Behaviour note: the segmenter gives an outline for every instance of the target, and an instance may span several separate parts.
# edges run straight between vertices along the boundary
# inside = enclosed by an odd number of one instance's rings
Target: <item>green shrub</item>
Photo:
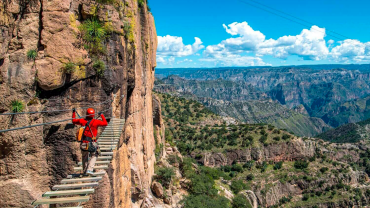
[[[320,172],[324,173],[329,170],[328,169],[327,167],[322,167],[320,170]]]
[[[243,168],[245,168],[249,170],[251,170],[254,165],[254,161],[252,159],[251,161],[247,161],[243,166]]]
[[[283,140],[287,140],[290,139],[291,136],[287,134],[284,134],[282,137]]]
[[[76,68],[76,64],[72,62],[68,62],[63,65],[63,69],[64,73],[68,74],[72,74],[75,70]]]
[[[81,33],[83,39],[85,43],[85,48],[90,52],[94,54],[101,53],[103,53],[105,49],[103,45],[103,41],[108,37],[108,34],[110,29],[105,26],[109,26],[109,24],[105,25],[96,18],[92,18],[85,21],[79,26],[79,29]]]
[[[264,144],[266,143],[267,139],[268,138],[264,135],[260,137],[259,141]]]
[[[236,195],[233,199],[232,204],[232,208],[252,208],[252,207],[249,201],[244,195],[240,194]]]
[[[277,136],[273,138],[273,140],[278,141],[280,141],[280,137],[278,136]]]
[[[283,162],[284,161],[281,161],[279,162],[274,165],[274,170],[278,170],[282,168]]]
[[[100,78],[104,77],[104,73],[106,69],[106,66],[104,62],[100,60],[98,60],[93,63],[93,67],[96,73],[96,76]]]
[[[309,194],[304,194],[302,199],[303,201],[307,201],[309,198],[310,197]]]
[[[18,113],[23,111],[24,109],[24,103],[20,100],[14,100],[12,101],[11,102],[11,111],[14,113]]]
[[[242,181],[244,180],[233,180],[230,186],[230,187],[234,194],[238,194],[241,190],[243,190],[247,188],[246,184]]]
[[[32,50],[28,50],[27,53],[27,58],[31,60],[35,60],[38,54],[36,50],[30,49]]]
[[[243,167],[239,164],[234,164],[233,166],[232,164],[231,170],[234,171],[239,172],[243,172]]]
[[[171,182],[173,176],[175,176],[174,170],[171,168],[164,167],[160,167],[155,171],[156,175],[156,179],[164,186],[168,188]]]
[[[254,179],[254,175],[252,174],[248,174],[246,177],[247,182],[248,181],[252,181]]]
[[[115,2],[115,0],[95,0],[96,2],[106,4],[111,4]]]
[[[202,194],[203,195],[190,195],[186,196],[184,200],[181,201],[182,205],[183,203],[183,208],[229,208],[229,201],[227,198],[220,196],[210,196]]]
[[[306,169],[308,166],[309,164],[310,163],[304,160],[297,160],[299,161],[295,161],[294,166],[296,169]]]

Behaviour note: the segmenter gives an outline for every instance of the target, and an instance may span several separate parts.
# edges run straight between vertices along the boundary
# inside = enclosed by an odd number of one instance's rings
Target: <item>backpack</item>
[[[91,120],[83,127],[81,127],[77,130],[76,137],[77,142],[82,142],[83,135],[85,131],[87,126],[88,126],[92,135],[93,135],[92,130],[91,132],[91,127],[89,126],[91,121],[93,120]],[[96,138],[94,137],[92,138],[96,140]]]

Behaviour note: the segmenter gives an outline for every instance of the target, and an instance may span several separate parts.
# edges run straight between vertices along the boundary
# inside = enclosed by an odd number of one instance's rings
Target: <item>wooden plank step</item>
[[[96,166],[95,165],[94,170],[99,169],[108,169],[108,166]],[[74,171],[82,171],[82,167],[74,167]]]
[[[100,140],[102,141],[99,140],[98,142],[100,141],[101,142],[106,142],[118,144],[119,140]],[[100,143],[98,143],[98,144],[99,144]]]
[[[77,178],[81,178],[80,175],[82,174],[72,174],[67,176],[68,179]],[[104,176],[106,172],[95,172],[94,171],[93,176],[99,177],[97,176]]]
[[[99,156],[97,159],[98,161],[101,160],[112,160],[112,156]]]
[[[64,179],[60,182],[63,184],[70,183],[85,182],[95,182],[103,179],[101,178],[103,177],[87,177],[85,178],[68,179]],[[82,166],[82,163],[81,164]]]
[[[32,201],[32,205],[50,204],[59,204],[68,203],[83,202],[87,202],[89,200],[89,196],[78,196],[80,197],[75,197],[57,198],[44,198],[37,200],[33,202]]]
[[[82,188],[91,187],[95,187],[99,185],[99,183],[95,182],[93,183],[88,183],[72,184],[56,185],[52,187],[52,190],[60,190],[73,189]]]
[[[96,164],[109,164],[112,162],[108,161],[96,161],[95,165]],[[82,166],[82,162],[78,162],[79,167],[81,164]]]
[[[100,148],[101,151],[111,151],[117,149],[115,148]]]
[[[109,156],[115,154],[112,152],[102,152],[101,155],[104,156]]]
[[[94,189],[80,189],[76,190],[72,190],[56,191],[49,191],[43,194],[43,197],[47,197],[62,196],[79,195],[85,195],[94,193]]]
[[[108,142],[107,141],[99,142],[98,140],[98,144],[101,145],[117,145],[117,142],[112,141]]]
[[[111,144],[109,145],[99,145],[100,148],[116,148],[116,144]]]

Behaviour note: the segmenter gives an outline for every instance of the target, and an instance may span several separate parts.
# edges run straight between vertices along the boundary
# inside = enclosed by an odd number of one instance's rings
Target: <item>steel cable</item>
[[[6,113],[0,114],[0,116],[10,115],[14,115],[29,114],[46,113],[63,112],[71,111],[73,109],[63,109],[65,110],[60,110],[44,111],[28,112],[11,113]],[[76,110],[87,109],[93,107],[94,107],[108,103],[108,102],[112,100],[108,100],[100,103],[98,103],[88,107],[84,107],[76,108]],[[114,95],[114,99],[116,96],[117,95]]]
[[[44,123],[33,125],[21,127],[14,128],[10,129],[0,130],[0,134],[1,133],[12,131],[25,129],[30,128],[46,125],[57,123],[73,120],[73,118],[68,118],[70,119],[66,119],[55,121]],[[112,109],[114,107],[111,107],[103,111],[99,111],[101,112],[105,112]],[[81,118],[85,118],[88,116],[81,116],[83,117],[79,117]],[[95,116],[99,114],[94,114]]]
[[[36,127],[46,125],[57,123],[73,120],[73,118],[69,118],[71,119],[66,119],[55,121],[44,123],[33,125],[21,127],[19,127],[11,129],[0,130],[0,133],[8,132],[10,131],[21,130],[23,129]],[[99,112],[102,113],[108,111],[114,108],[113,107],[113,106],[105,110]],[[121,96],[119,103],[120,102],[121,102],[124,97],[125,96]],[[88,116],[83,116],[79,118],[85,118]],[[68,111],[73,110],[71,109],[67,110],[65,111]],[[112,118],[114,117],[108,117],[110,118],[105,118],[107,119]],[[116,96],[117,95],[114,95],[114,99]],[[97,115],[99,114],[95,114],[93,115]],[[113,98],[112,101],[113,103]],[[105,102],[107,102],[106,100]],[[102,103],[104,103],[103,101]]]

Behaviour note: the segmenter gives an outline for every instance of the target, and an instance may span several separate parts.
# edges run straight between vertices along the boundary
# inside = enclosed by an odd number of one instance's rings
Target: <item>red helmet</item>
[[[95,115],[95,110],[92,108],[88,108],[86,112],[86,117],[89,119],[93,119]]]

